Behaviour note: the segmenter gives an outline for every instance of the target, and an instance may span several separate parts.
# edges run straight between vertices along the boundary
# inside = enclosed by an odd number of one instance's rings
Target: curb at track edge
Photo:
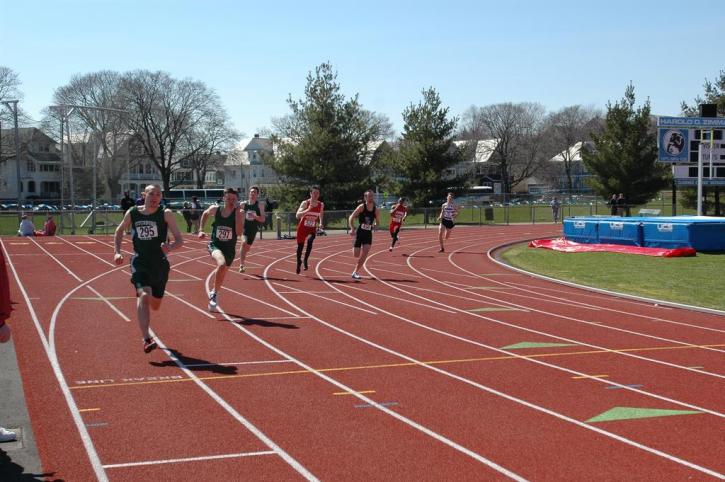
[[[717,315],[725,316],[725,311],[709,308],[646,297],[638,296],[633,294],[618,292],[576,283],[559,279],[536,273],[512,266],[502,260],[494,253],[510,246],[525,242],[529,242],[536,239],[551,239],[557,236],[539,237],[531,238],[508,242],[490,248],[487,252],[488,258],[493,262],[507,269],[514,271],[536,278],[563,285],[577,288],[589,291],[637,301],[671,307]]]

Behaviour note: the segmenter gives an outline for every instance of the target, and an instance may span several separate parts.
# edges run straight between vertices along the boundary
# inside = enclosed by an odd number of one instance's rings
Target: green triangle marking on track
[[[589,423],[635,419],[683,415],[698,414],[703,413],[698,411],[682,410],[655,409],[645,408],[620,407],[615,407],[605,412],[586,421]]]
[[[576,346],[572,344],[552,343],[540,342],[522,342],[510,345],[500,348],[510,350],[521,349],[536,348],[559,347]]]

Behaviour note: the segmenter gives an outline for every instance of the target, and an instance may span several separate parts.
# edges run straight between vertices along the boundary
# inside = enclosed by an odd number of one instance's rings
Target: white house
[[[55,141],[37,128],[19,128],[20,146],[20,200],[55,200],[60,198],[61,178],[61,162],[60,153]],[[1,129],[0,134],[0,199],[18,200],[17,162],[16,155],[14,129]]]

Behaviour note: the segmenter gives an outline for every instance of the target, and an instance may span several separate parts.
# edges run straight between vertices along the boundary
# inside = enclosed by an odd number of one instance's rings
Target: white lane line
[[[404,359],[423,367],[432,370],[449,377],[456,379],[485,391],[576,425],[587,430],[593,431],[605,436],[656,455],[666,459],[704,473],[720,478],[725,476],[715,471],[645,445],[572,418],[565,415],[483,385],[466,378],[446,371],[435,366],[429,365],[413,358],[360,337],[319,319],[315,318],[319,322],[330,328],[376,348]],[[439,330],[431,328],[387,311],[381,311],[394,317],[423,328],[454,338],[471,342],[495,351],[581,376],[586,376],[586,374],[525,357],[521,355],[485,345]],[[623,388],[643,394],[652,396],[718,416],[722,416],[722,414],[672,400],[615,383],[597,378],[593,380]],[[330,285],[331,288],[339,291],[336,286]],[[285,301],[290,304],[292,303],[280,296]],[[319,271],[318,276],[322,279]]]
[[[591,321],[550,312],[543,310],[522,305],[513,302],[505,301],[479,293],[463,290],[468,293],[481,299],[492,300],[505,304],[512,307],[522,308],[532,312],[539,313],[552,317],[584,324],[596,324]],[[705,350],[725,353],[725,350],[709,347],[705,347],[686,342],[635,331],[608,325],[596,325],[602,328],[666,342],[686,346],[698,348]],[[471,272],[457,265],[452,259],[453,252],[448,259],[450,263],[460,270],[470,273]],[[431,280],[440,284],[447,285],[446,281],[424,275]],[[699,372],[696,370],[690,370],[700,373],[725,378],[725,375],[720,375],[708,372]],[[679,368],[685,369],[687,368],[676,365],[670,365]],[[549,334],[549,336],[556,338],[565,339]]]
[[[709,372],[703,372],[656,359],[652,359],[631,353],[618,351],[596,345],[590,344],[540,331],[520,326],[477,313],[462,310],[444,303],[428,300],[433,303],[453,309],[460,313],[479,318],[498,324],[568,342],[601,350],[606,352],[630,357],[659,364],[696,372],[720,378],[725,378],[725,376]],[[513,356],[538,364],[576,375],[585,375],[585,374],[540,360],[525,357],[519,354],[488,345],[433,328],[404,318],[392,313],[391,315],[431,331],[435,332],[476,345],[491,349],[504,354]],[[630,387],[626,389],[640,394],[666,401],[721,417],[725,417],[725,414],[649,392]],[[624,388],[624,386],[608,380],[599,380],[603,383],[614,385]],[[385,284],[399,291],[403,291],[396,286],[383,282]],[[411,293],[411,295],[424,299],[418,295]],[[436,281],[435,277],[430,279]],[[337,288],[332,286],[333,290]]]
[[[451,373],[388,348],[337,327],[310,314],[310,317],[331,329],[385,352],[401,358],[424,368],[431,370],[511,401],[544,413],[586,429],[654,454],[669,460],[711,475],[721,475],[709,469],[655,449],[618,435],[561,414],[483,385],[461,376]],[[392,316],[427,329],[455,338],[459,337],[433,329],[391,313],[387,313]],[[342,292],[338,288],[324,280],[319,271],[319,265],[326,260],[322,259],[318,264],[317,275],[333,289]],[[520,355],[496,349],[494,350],[520,358],[525,358]],[[284,301],[292,306],[297,306],[283,296],[277,295]],[[387,413],[389,412],[385,407],[375,404],[376,408]],[[355,394],[357,398],[364,399],[365,397]],[[584,375],[577,372],[574,372],[579,375]]]
[[[628,316],[652,320],[711,331],[725,333],[725,330],[717,329],[678,321],[670,320],[649,315],[637,314],[615,309],[605,305],[591,304],[574,300],[562,296],[561,290],[544,287],[536,287],[537,291],[527,288],[521,283],[494,280],[487,277],[493,274],[478,274],[463,268],[453,261],[452,256],[449,256],[449,262],[462,271],[494,284],[533,294],[529,296],[509,291],[508,294],[526,299],[534,299],[539,300],[543,297],[549,298],[551,303],[561,303],[578,306],[587,309],[602,310]],[[530,274],[545,281],[561,281],[521,270],[501,262],[491,256],[491,252],[495,247],[488,250],[487,256],[489,260],[514,271],[512,274],[516,275],[521,273]],[[578,294],[576,296],[593,297],[606,303],[606,298],[600,294],[585,293]],[[622,302],[637,305],[641,307],[650,304],[641,300],[637,301],[621,298]],[[566,282],[561,284],[587,289],[588,287]],[[472,289],[473,287],[463,285],[449,280],[447,283],[453,284]],[[540,291],[557,291],[557,296],[547,294]],[[470,245],[459,249],[468,249]]]
[[[449,313],[456,313],[455,311],[448,309],[425,303],[421,303],[407,298],[403,298],[381,293],[375,293],[377,294],[374,296],[394,299],[398,301],[409,303],[427,308],[441,311]],[[345,288],[369,293],[368,289],[358,287],[350,285],[346,285]],[[333,292],[331,293],[337,294],[337,292]]]
[[[4,252],[7,264],[11,269],[20,290],[26,301],[26,305],[28,309],[56,378],[71,413],[74,422],[78,431],[96,477],[101,482],[107,482],[108,479],[84,422],[77,406],[72,396],[59,364],[55,351],[54,345],[49,344],[30,300],[11,259],[6,249],[2,240],[0,238],[0,244]],[[79,285],[70,293],[65,297],[67,297],[83,285]],[[108,273],[103,273],[96,278],[106,275]]]
[[[164,345],[162,340],[150,329],[151,334],[155,337],[160,348],[162,348],[177,366],[204,391],[233,417],[282,458],[308,480],[319,480],[279,447],[270,439],[242,416],[222,398],[197,377],[192,371],[184,367],[178,358]],[[120,266],[86,281],[69,292],[56,306],[51,319],[49,334],[50,344],[50,351],[57,362],[57,358],[55,354],[55,328],[58,314],[62,305],[75,291],[101,277],[120,270]],[[94,453],[99,467],[100,474],[98,474],[99,480],[108,481],[107,477],[100,463],[85,426],[79,426],[79,430],[83,430]],[[68,393],[69,406],[74,413],[82,423],[74,401],[70,395],[67,385],[61,375],[62,384]],[[180,264],[191,262],[187,261]]]
[[[308,481],[317,481],[318,479],[295,459],[274,442],[251,422],[243,416],[223,398],[213,390],[204,382],[196,376],[194,372],[186,367],[174,354],[173,352],[166,347],[158,336],[150,330],[152,334],[156,339],[160,348],[164,350],[169,358],[191,379],[218,404],[223,408],[235,419],[252,433],[276,454],[279,456]],[[209,278],[206,279],[207,288]],[[239,327],[239,325],[235,324],[233,326]]]
[[[597,349],[616,354],[689,371],[719,378],[725,378],[725,375],[721,375],[716,373],[688,368],[680,365],[627,352],[623,352],[563,337],[549,333],[517,325],[476,313],[460,310],[460,312],[519,330],[534,333],[548,337]],[[710,347],[704,347],[683,342],[675,341],[639,333],[599,324],[598,322],[591,322],[553,313],[545,312],[531,308],[529,311],[538,312],[565,319],[585,323],[604,328],[636,334],[644,337],[648,337],[694,348],[708,349]],[[457,308],[441,302],[437,302],[433,300],[402,289],[392,284],[383,283],[399,291],[404,292],[424,300],[457,310]],[[437,283],[445,284],[436,278],[428,276],[423,273],[412,266],[410,259],[408,257],[408,263],[411,269],[422,274],[427,278]],[[473,296],[484,297],[483,294],[465,291]],[[519,307],[520,305],[504,301],[505,305]],[[459,295],[445,294],[446,296],[460,297]],[[462,290],[459,288],[448,286],[458,291]],[[714,348],[710,351],[722,351]],[[440,291],[433,290],[434,292],[441,293]]]
[[[278,286],[282,286],[286,289],[295,291],[300,294],[304,294],[312,297],[321,298],[327,301],[340,304],[351,308],[360,311],[365,312],[372,315],[377,315],[378,313],[359,306],[347,303],[330,298],[325,296],[319,295],[309,292],[291,287],[284,284],[277,282],[272,283]]]
[[[268,302],[259,299],[236,290],[234,290],[225,286],[222,286],[223,289],[231,292],[251,300],[257,303],[263,304],[267,306],[271,307],[288,315],[294,318],[298,318],[301,317],[297,314],[280,307]]]
[[[416,429],[449,446],[467,455],[514,480],[521,481],[526,480],[513,472],[433,431],[393,411],[338,381],[327,375],[318,371],[296,358],[267,342],[244,327],[235,324],[236,327],[246,334],[282,357],[291,360],[302,368],[339,388],[343,391],[351,392],[353,396]],[[267,278],[267,274],[270,269],[277,261],[267,265],[264,272],[265,282],[270,290],[286,303],[312,319],[316,320],[326,325],[322,320],[307,312],[277,293],[271,282]],[[223,315],[227,315],[219,308]]]
[[[159,460],[112,464],[102,466],[107,469],[122,468],[155,465],[191,462],[214,460],[234,458],[249,457],[268,455],[274,455],[277,453],[273,451],[260,451],[256,452],[251,452],[230,454],[207,456]]]

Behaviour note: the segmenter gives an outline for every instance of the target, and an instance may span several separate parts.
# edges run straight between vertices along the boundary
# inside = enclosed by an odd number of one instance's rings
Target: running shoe
[[[157,342],[152,338],[146,338],[144,341],[143,349],[145,353],[148,353],[152,351],[158,347]]]
[[[389,247],[388,251],[391,252],[393,251],[393,247],[391,247],[393,246]]]
[[[442,248],[441,249],[440,248],[438,252],[440,253],[443,253],[444,251],[444,249]]]
[[[240,273],[244,273],[246,269],[244,265],[240,265],[239,270]]]
[[[353,272],[352,275],[352,279],[359,280],[361,279],[361,277],[357,272]]]
[[[17,438],[17,434],[2,427],[0,427],[0,442],[8,442],[15,441]]]
[[[305,260],[303,266],[305,271],[309,270],[308,269],[308,264],[307,260]]]
[[[209,299],[208,308],[209,311],[216,311],[217,307],[217,295],[216,291],[210,291],[208,295]]]

